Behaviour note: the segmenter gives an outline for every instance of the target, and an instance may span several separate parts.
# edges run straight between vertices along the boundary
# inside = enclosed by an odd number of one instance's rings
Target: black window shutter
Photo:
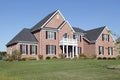
[[[104,54],[104,47],[102,47],[103,51],[103,56]]]
[[[110,53],[109,54],[110,50],[109,52],[110,48],[109,50],[110,47],[108,47],[108,56]]]
[[[108,36],[108,43],[109,41],[109,34]]]
[[[101,54],[100,45],[99,47],[99,54]]]
[[[46,39],[48,39],[48,37],[47,34],[48,36],[48,31],[46,31]]]
[[[30,54],[32,54],[32,45],[30,45]]]
[[[104,41],[104,34],[102,34],[102,41]]]
[[[35,49],[36,53],[34,54],[37,54],[37,46],[35,46]]]
[[[80,36],[80,43],[81,41],[81,34]]]
[[[22,45],[20,45],[20,52],[22,55]]]
[[[28,54],[28,45],[26,45],[26,54]]]
[[[113,54],[113,47],[111,47],[112,51],[112,56]]]
[[[54,32],[54,38],[56,41],[56,32]]]
[[[54,46],[55,48],[54,47],[55,51],[55,56],[56,54],[56,46]]]
[[[82,52],[82,48],[80,46],[80,55]]]
[[[48,54],[48,45],[46,45],[46,54]]]

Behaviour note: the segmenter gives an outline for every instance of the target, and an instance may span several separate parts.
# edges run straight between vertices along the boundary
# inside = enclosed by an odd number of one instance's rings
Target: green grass
[[[0,61],[0,80],[120,80],[120,60],[92,60],[86,59],[88,60],[50,60],[30,61],[12,62]],[[117,66],[117,69],[110,68],[108,68],[112,66],[113,67]]]

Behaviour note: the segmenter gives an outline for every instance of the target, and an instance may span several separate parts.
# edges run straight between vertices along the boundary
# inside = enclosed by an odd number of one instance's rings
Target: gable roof
[[[95,42],[98,38],[102,32],[104,30],[105,26],[104,27],[100,27],[98,28],[85,31],[84,30],[85,36],[84,34],[85,39],[89,40],[91,42]]]
[[[71,27],[73,28],[75,32],[82,33],[84,32],[84,30],[77,27]]]
[[[34,43],[38,42],[33,34],[32,34],[30,29],[28,29],[24,28],[21,32],[16,35],[10,42],[8,42],[6,46],[9,46],[16,43],[21,42],[34,42]]]
[[[55,11],[49,14],[39,22],[34,26],[33,27],[31,30],[31,32],[36,32],[34,31],[40,30],[41,27],[54,15],[58,10]]]

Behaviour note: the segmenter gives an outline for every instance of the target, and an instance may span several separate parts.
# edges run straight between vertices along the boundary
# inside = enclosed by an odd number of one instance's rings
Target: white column
[[[68,45],[66,45],[66,56],[68,59]]]
[[[64,53],[64,44],[63,46],[63,55]]]
[[[76,48],[76,56],[78,57],[77,45]]]
[[[74,44],[72,47],[72,56],[74,59]]]

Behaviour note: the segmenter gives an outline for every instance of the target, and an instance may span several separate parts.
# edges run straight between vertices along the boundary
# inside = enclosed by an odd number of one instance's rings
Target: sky
[[[60,10],[61,14],[62,13],[66,20],[68,20],[72,26],[81,28],[82,29],[87,30],[103,26],[106,26],[113,32],[117,34],[120,34],[120,0],[0,0],[0,51],[6,51],[6,44],[17,34],[24,28],[31,28],[43,18],[50,13],[56,10]]]

